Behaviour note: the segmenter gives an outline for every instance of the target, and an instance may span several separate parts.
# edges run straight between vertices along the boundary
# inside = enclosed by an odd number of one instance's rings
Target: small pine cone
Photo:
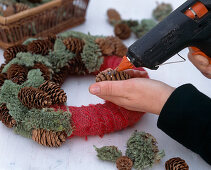
[[[7,9],[3,11],[3,15],[4,17],[8,17],[14,14],[15,14],[15,9],[14,5],[10,5],[6,8]]]
[[[0,73],[0,88],[4,83],[4,82],[7,78],[7,74],[5,73]]]
[[[89,72],[87,71],[89,70],[87,70],[85,65],[82,60],[80,56],[76,56],[68,62],[68,71],[70,75],[75,75],[73,74],[78,75],[84,75]]]
[[[119,157],[116,161],[116,166],[118,170],[131,170],[133,166],[133,161],[129,158],[126,156],[121,156],[123,157]]]
[[[50,96],[45,92],[39,89],[31,87],[25,87],[21,89],[18,94],[18,97],[22,104],[30,109],[33,108],[41,109],[42,108],[49,107],[52,103]]]
[[[42,76],[43,76],[45,80],[50,80],[50,72],[48,67],[41,63],[36,63],[32,69],[40,69],[41,73],[42,71]]]
[[[68,68],[70,67],[66,66],[62,68],[59,70],[61,71],[52,75],[52,81],[59,85],[59,86],[63,86],[62,85],[68,76]]]
[[[22,52],[27,52],[27,46],[23,45],[18,45],[10,47],[4,51],[4,53],[5,63],[9,63],[13,58],[15,58],[17,53]]]
[[[107,70],[100,72],[96,77],[96,82],[105,81],[112,81],[121,80],[125,80],[130,79],[130,75],[128,74],[124,71],[117,72],[116,70],[108,69]]]
[[[24,11],[30,8],[28,5],[21,3],[16,3],[14,4],[15,12],[18,13]]]
[[[2,64],[0,67],[0,74],[4,68],[6,64]]]
[[[121,20],[121,17],[119,13],[114,9],[108,9],[107,12],[108,19],[111,24],[113,24],[113,22],[117,22]]]
[[[119,56],[121,57],[126,56],[128,49],[127,48],[123,43],[118,37],[113,37],[113,40],[115,44],[115,51],[114,55]]]
[[[56,40],[56,35],[54,34],[49,34],[47,38],[47,39],[53,43],[54,44]]]
[[[2,104],[0,107],[0,121],[3,121],[1,122],[9,128],[11,128],[16,125],[16,122],[14,118],[9,114],[9,110],[7,109],[6,104]]]
[[[189,167],[185,161],[185,160],[182,159],[178,157],[174,158],[169,159],[171,160],[166,161],[165,166],[166,170],[189,170]]]
[[[64,39],[63,42],[68,50],[72,52],[73,53],[78,55],[78,54],[82,53],[84,44],[85,44],[83,40],[76,38],[75,38],[69,37],[71,38]]]
[[[16,64],[12,64],[7,71],[7,77],[8,79],[13,81],[14,83],[21,84],[26,81],[28,72],[28,69],[26,67]]]
[[[118,23],[120,24],[115,25],[114,31],[116,36],[123,40],[128,39],[129,38],[131,34],[131,29],[127,26],[129,25],[122,23]]]
[[[41,85],[40,85],[39,89],[45,91],[50,97],[51,95],[52,104],[62,104],[66,102],[67,100],[67,96],[65,92],[63,92],[65,91],[61,89],[60,86],[55,83],[50,81],[47,81],[45,82]]]
[[[49,50],[52,49],[53,49],[53,44],[50,40],[46,39],[47,40],[35,40],[30,43],[29,43],[27,48],[29,52],[36,54],[40,54],[44,56],[49,54]]]
[[[34,3],[41,3],[43,1],[41,0],[28,0],[29,2]]]
[[[58,147],[60,146],[65,142],[66,138],[65,132],[56,132],[50,131],[43,129],[34,129],[32,132],[32,139],[38,143],[45,146],[52,147]]]

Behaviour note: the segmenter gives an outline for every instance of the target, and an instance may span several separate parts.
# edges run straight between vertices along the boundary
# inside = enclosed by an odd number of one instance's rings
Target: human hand
[[[209,64],[209,60],[205,57],[200,55],[191,55],[195,52],[190,48],[189,49],[188,57],[189,59],[198,70],[206,77],[210,79],[211,79],[211,64]]]
[[[148,78],[142,78],[147,76],[147,72],[139,71],[130,70],[126,71],[134,78],[128,80],[116,81],[104,81],[96,83],[90,86],[89,90],[91,94],[93,94],[105,100],[109,101],[127,109],[130,110],[134,111],[147,112],[158,114],[160,113],[164,105],[168,98],[174,90],[174,88],[166,84],[159,81],[147,79]]]

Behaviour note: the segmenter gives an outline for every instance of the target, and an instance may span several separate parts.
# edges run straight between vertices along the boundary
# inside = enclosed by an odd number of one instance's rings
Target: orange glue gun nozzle
[[[121,62],[117,68],[116,70],[118,71],[122,71],[128,69],[134,68],[133,64],[131,63],[130,62],[126,56],[124,56]]]

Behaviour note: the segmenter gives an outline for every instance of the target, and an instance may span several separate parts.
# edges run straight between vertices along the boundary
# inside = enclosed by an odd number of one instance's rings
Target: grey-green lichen
[[[116,162],[117,159],[122,156],[122,152],[115,146],[106,146],[99,148],[98,149],[95,145],[94,147],[97,153],[98,158],[102,160]]]
[[[134,168],[141,170],[150,167],[152,167],[154,163],[159,162],[162,157],[166,155],[165,154],[164,151],[159,151],[158,148],[156,140],[153,136],[147,133],[143,132],[139,132],[135,131],[130,138],[127,143],[127,145],[126,156],[127,156],[132,160],[134,164]]]
[[[85,34],[78,32],[70,31],[68,31],[59,35],[63,38],[72,37],[82,39],[84,40],[85,44],[83,48],[83,52],[81,53],[81,57],[83,62],[90,73],[99,70],[104,60],[104,59],[102,56],[101,50],[99,46],[95,41],[97,36],[93,36],[89,34]]]
[[[157,21],[161,21],[165,18],[171,13],[173,9],[171,4],[167,3],[160,3],[162,4],[158,4],[157,6],[153,11],[153,16]]]
[[[18,98],[18,93],[21,88],[26,87],[38,87],[44,82],[44,78],[41,76],[42,74],[39,69],[34,69],[28,72],[28,80],[21,85],[16,84],[14,83],[10,80],[6,80],[3,85],[1,89],[0,98],[0,103],[6,103],[7,107],[9,110],[9,114],[15,119],[17,123],[17,127],[14,127],[15,132],[22,135],[27,137],[31,137],[31,133],[34,128],[41,128],[49,130],[58,131],[65,131],[69,136],[72,132],[72,129],[70,123],[71,116],[69,112],[60,111],[54,111],[53,109],[45,108],[40,110],[35,108],[31,109],[30,110],[21,103]]]

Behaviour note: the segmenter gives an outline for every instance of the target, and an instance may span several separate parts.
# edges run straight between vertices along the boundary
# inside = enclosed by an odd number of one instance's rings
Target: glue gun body
[[[134,66],[139,67],[146,67],[150,69],[157,69],[160,65],[183,49],[187,47],[194,47],[194,50],[198,50],[198,53],[207,57],[210,56],[211,58],[211,0],[188,0],[182,5],[174,11],[165,19],[161,22],[148,33],[131,45],[128,50],[127,57]]]

